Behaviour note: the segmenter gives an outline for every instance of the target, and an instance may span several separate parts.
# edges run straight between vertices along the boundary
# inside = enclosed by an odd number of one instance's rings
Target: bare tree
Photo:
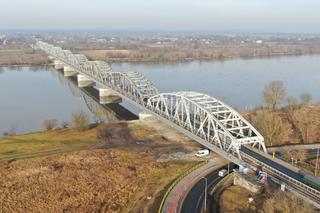
[[[311,205],[299,198],[295,195],[291,193],[287,193],[279,191],[273,193],[272,197],[269,198],[264,202],[263,207],[263,212],[268,213],[281,212],[285,213],[286,212],[299,212],[310,213],[314,213],[316,212],[312,207]]]
[[[268,107],[274,109],[279,106],[283,102],[286,95],[286,93],[284,85],[282,81],[272,81],[271,83],[266,86],[264,91],[263,94],[264,101],[267,106]]]
[[[267,145],[271,145],[271,146],[278,143],[282,143],[283,141],[288,139],[288,127],[277,114],[272,113],[274,112],[262,111],[258,111],[255,116],[252,116],[250,120],[251,120],[252,124],[264,135],[266,142]]]
[[[297,99],[293,97],[289,97],[288,99],[287,97],[288,108],[292,111],[297,108],[298,104],[298,103]]]
[[[13,136],[17,135],[17,128],[15,126],[11,126],[8,130],[8,131],[2,134],[5,136]]]
[[[311,102],[312,98],[311,94],[307,92],[306,92],[302,94],[300,98],[301,104],[306,105],[304,104],[309,104]]]
[[[89,117],[84,111],[80,110],[79,111],[72,113],[72,127],[78,130],[85,130],[89,128],[90,123],[90,119]]]
[[[57,123],[57,120],[53,119],[46,119],[48,120],[44,120],[42,124],[42,128],[45,130],[51,130],[56,127]]]
[[[295,150],[294,153],[295,158],[301,162],[304,162],[307,158],[308,154],[306,150],[302,149],[298,150]]]
[[[292,150],[288,149],[287,149],[284,147],[283,146],[280,150],[281,153],[283,157],[286,161],[291,162],[293,158],[294,152]]]
[[[318,128],[320,123],[319,118],[316,113],[309,110],[300,110],[294,112],[292,117],[295,124],[301,132],[303,141],[305,143],[309,143],[313,142],[317,139],[318,135]]]

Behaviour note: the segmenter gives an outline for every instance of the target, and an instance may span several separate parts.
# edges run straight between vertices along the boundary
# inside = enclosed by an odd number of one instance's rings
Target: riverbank
[[[217,56],[205,57],[207,56],[198,56],[202,53],[193,53],[196,54],[192,57],[189,57],[182,55],[178,57],[170,58],[166,55],[172,54],[176,54],[169,51],[155,57],[133,57],[136,55],[141,55],[144,53],[141,53],[136,50],[111,50],[107,49],[103,50],[100,49],[96,50],[82,50],[76,52],[84,55],[91,60],[98,60],[105,61],[109,63],[185,63],[195,61],[221,62],[223,61],[235,59],[242,59],[247,60],[259,58],[272,58],[289,57],[309,55],[320,55],[320,50],[315,52],[296,53],[292,52],[284,53],[274,53],[270,54],[270,53],[250,55],[243,54],[235,55],[221,54]],[[151,53],[146,54],[150,55]],[[194,51],[197,52],[197,50]]]
[[[49,63],[49,59],[47,57],[42,51],[38,50],[34,50],[33,48],[25,46],[8,46],[0,49],[0,65],[1,67],[6,66],[16,66],[37,65],[43,65]]]

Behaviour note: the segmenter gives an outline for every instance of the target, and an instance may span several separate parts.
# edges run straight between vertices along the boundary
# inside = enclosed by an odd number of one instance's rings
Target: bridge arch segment
[[[240,150],[242,145],[249,144],[258,148],[266,152],[266,148],[264,143],[264,139],[258,131],[245,119],[236,111],[224,103],[208,95],[195,92],[178,92],[174,93],[162,93],[154,96],[148,99],[147,108],[152,111],[184,128],[199,137],[227,152],[232,153],[233,155],[237,154],[240,159]]]

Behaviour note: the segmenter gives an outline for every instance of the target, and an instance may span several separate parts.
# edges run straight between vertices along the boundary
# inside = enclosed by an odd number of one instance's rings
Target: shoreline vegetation
[[[81,42],[67,44],[55,44],[70,50],[75,53],[83,54],[91,60],[98,60],[105,61],[109,63],[120,63],[124,62],[141,63],[153,63],[158,62],[165,63],[174,63],[194,61],[220,61],[234,59],[246,59],[293,56],[316,55],[320,55],[320,42],[310,43],[305,44],[303,43],[291,44],[270,42],[261,44],[245,44],[240,45],[230,44],[207,46],[209,45],[192,45],[188,43],[176,45],[161,45],[141,44],[141,47],[137,44],[126,44],[122,43],[112,46],[104,44],[99,46],[95,43]],[[33,49],[25,43],[3,46],[0,45],[0,67],[21,66],[47,65],[50,61],[42,51]]]

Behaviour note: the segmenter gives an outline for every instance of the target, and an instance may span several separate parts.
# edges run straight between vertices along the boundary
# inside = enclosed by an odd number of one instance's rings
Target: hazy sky
[[[220,32],[227,31],[250,32],[280,32],[303,33],[320,33],[320,0],[111,0],[8,0],[10,1],[0,0],[0,29],[82,29],[105,30],[166,30],[173,31],[194,30]]]

